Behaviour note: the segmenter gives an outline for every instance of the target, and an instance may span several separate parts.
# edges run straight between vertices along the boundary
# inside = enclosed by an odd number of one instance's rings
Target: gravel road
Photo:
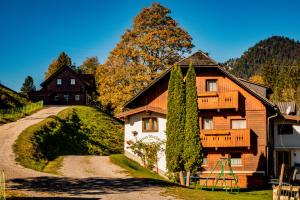
[[[65,156],[62,167],[60,171],[61,176],[44,173],[25,168],[15,162],[15,156],[12,149],[13,144],[21,132],[26,128],[41,121],[51,115],[54,115],[67,107],[65,106],[51,106],[37,112],[32,115],[14,122],[0,126],[0,170],[4,170],[7,179],[8,187],[13,190],[17,190],[22,192],[37,199],[101,199],[115,199],[146,200],[159,199],[163,200],[176,199],[173,197],[162,195],[163,189],[156,183],[151,182],[151,180],[134,178],[127,176],[123,169],[111,163],[108,156]]]

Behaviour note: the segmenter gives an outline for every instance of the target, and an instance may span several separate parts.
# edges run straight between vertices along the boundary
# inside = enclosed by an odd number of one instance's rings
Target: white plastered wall
[[[124,148],[125,152],[134,153],[128,148],[129,146],[128,141],[135,141],[136,139],[140,140],[146,137],[157,138],[160,140],[166,141],[166,116],[162,114],[156,113],[149,113],[151,114],[144,112],[140,113],[129,116],[125,123],[125,129]],[[144,117],[157,117],[158,121],[158,131],[156,132],[143,132],[142,129],[142,118]],[[161,151],[159,154],[158,167],[160,171],[165,172],[166,172],[166,164],[165,151]],[[135,131],[138,135],[134,136],[133,132],[134,134]],[[165,149],[165,145],[163,145],[163,149]]]

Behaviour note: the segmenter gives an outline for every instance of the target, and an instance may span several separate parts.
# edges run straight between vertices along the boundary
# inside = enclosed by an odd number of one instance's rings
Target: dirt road
[[[26,128],[41,121],[50,115],[54,115],[67,107],[48,107],[30,116],[12,123],[0,126],[0,170],[4,170],[6,175],[9,188],[13,190],[17,190],[34,197],[46,199],[56,197],[56,199],[105,199],[130,199],[145,200],[160,199],[164,200],[171,199],[175,197],[168,197],[161,194],[164,190],[156,183],[151,182],[151,180],[134,178],[127,176],[124,170],[110,162],[109,157],[103,156],[66,156],[63,162],[63,166],[60,170],[60,176],[39,172],[22,167],[15,162],[15,157],[13,153],[12,147],[19,134]]]

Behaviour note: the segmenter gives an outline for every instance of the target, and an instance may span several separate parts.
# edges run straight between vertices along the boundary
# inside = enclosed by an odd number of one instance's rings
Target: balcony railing
[[[233,91],[229,92],[212,92],[200,93],[198,96],[198,107],[200,110],[207,109],[236,109],[237,111],[239,104],[239,95],[238,91]]]
[[[250,150],[251,142],[251,133],[250,129],[241,129],[221,130],[215,130],[211,129],[213,130],[201,130],[200,133],[201,142],[204,148],[208,148],[229,147],[246,147]]]

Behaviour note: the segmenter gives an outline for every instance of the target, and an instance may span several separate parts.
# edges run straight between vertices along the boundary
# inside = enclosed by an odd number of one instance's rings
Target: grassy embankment
[[[61,165],[64,155],[108,155],[122,152],[123,148],[123,125],[118,122],[114,119],[106,114],[101,112],[94,108],[85,106],[73,106],[62,111],[56,116],[51,116],[47,118],[39,123],[29,127],[22,132],[16,141],[14,147],[14,151],[17,157],[16,159],[21,165],[35,170],[48,172],[51,173],[56,173]]]
[[[42,108],[42,105],[31,104],[30,100],[24,97],[12,90],[0,84],[0,125],[3,124],[15,121],[27,115],[29,115],[38,110]]]
[[[233,193],[222,191],[216,191],[212,192],[212,191],[196,189],[183,187],[177,186],[179,185],[172,184],[166,180],[149,170],[143,167],[136,162],[127,158],[123,155],[117,154],[119,155],[111,155],[110,158],[113,163],[121,167],[127,171],[130,176],[138,178],[145,178],[150,180],[159,181],[160,185],[163,184],[166,191],[165,194],[174,196],[183,199],[188,200],[192,199],[203,200],[256,200],[260,199],[265,200],[272,199],[272,191],[270,190],[245,191],[242,190],[240,193]]]

